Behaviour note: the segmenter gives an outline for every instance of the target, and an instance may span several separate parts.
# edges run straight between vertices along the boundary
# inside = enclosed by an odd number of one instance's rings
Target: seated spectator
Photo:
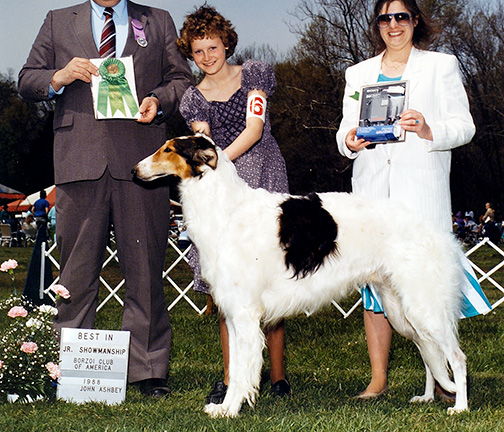
[[[37,225],[34,219],[34,217],[32,213],[28,214],[25,220],[22,225],[21,229],[24,234],[25,238],[25,245],[27,240],[31,240],[35,241],[37,233]]]
[[[478,226],[472,218],[466,213],[464,220],[465,224],[465,228],[467,232],[477,232],[478,228]]]
[[[5,205],[4,204],[3,209],[0,213],[0,221],[3,223],[8,223],[8,222],[11,218],[11,217],[7,209],[7,205]]]
[[[461,211],[458,211],[456,215],[453,219],[454,223],[454,231],[457,235],[458,237],[463,238],[464,232],[465,223]]]

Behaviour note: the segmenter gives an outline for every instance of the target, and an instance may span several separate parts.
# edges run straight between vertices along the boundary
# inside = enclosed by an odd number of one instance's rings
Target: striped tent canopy
[[[11,200],[21,199],[25,197],[25,193],[24,195],[23,193],[8,187],[2,184],[0,184],[0,198],[4,199]]]

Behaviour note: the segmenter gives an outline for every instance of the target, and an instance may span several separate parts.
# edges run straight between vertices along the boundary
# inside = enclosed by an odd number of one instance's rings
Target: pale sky
[[[297,37],[289,31],[288,23],[296,25],[300,22],[290,14],[298,4],[298,0],[208,0],[208,4],[214,7],[235,25],[239,38],[238,50],[254,44],[258,45],[267,44],[280,53],[285,53],[297,43]],[[15,78],[25,62],[29,52],[48,11],[84,2],[80,0],[0,0],[0,28],[2,32],[0,55],[0,74],[7,74],[11,68]],[[201,6],[205,0],[135,0],[136,3],[143,4],[168,10],[172,16],[178,31],[186,15],[194,10],[194,6]]]

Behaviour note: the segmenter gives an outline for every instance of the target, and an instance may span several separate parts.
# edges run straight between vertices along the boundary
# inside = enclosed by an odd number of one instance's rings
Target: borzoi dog
[[[265,345],[261,324],[273,323],[284,317],[308,310],[313,311],[335,300],[340,299],[364,284],[371,283],[377,288],[382,298],[388,319],[397,332],[414,341],[424,360],[427,376],[424,395],[412,398],[412,402],[428,402],[433,400],[436,379],[445,390],[456,393],[456,404],[447,411],[453,413],[467,410],[466,375],[465,356],[458,345],[457,320],[462,295],[459,286],[463,277],[456,242],[451,235],[425,223],[399,204],[384,200],[374,200],[344,193],[322,193],[301,197],[270,193],[262,189],[252,189],[238,176],[233,163],[207,136],[197,135],[170,139],[157,152],[138,163],[133,170],[138,178],[148,181],[167,175],[175,175],[181,179],[179,188],[188,232],[199,251],[202,276],[209,282],[214,300],[226,320],[229,333],[229,385],[223,404],[206,404],[205,411],[212,416],[237,416],[244,400],[252,406],[257,395],[262,364],[262,351]],[[450,378],[449,366],[453,375],[453,382]]]

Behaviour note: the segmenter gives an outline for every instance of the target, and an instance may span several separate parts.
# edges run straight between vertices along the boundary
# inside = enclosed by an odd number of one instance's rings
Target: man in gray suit
[[[99,277],[111,224],[114,228],[121,269],[126,280],[122,328],[131,332],[129,382],[138,384],[141,393],[161,398],[169,392],[166,384],[171,338],[171,328],[163,291],[162,277],[169,225],[169,187],[165,184],[148,187],[133,182],[131,170],[136,163],[159,148],[166,138],[164,120],[177,111],[179,100],[192,81],[191,70],[176,48],[177,33],[169,13],[159,9],[138,5],[127,0],[89,0],[82,4],[49,12],[32,48],[26,63],[19,74],[19,91],[24,98],[36,101],[55,99],[56,103],[54,119],[54,161],[56,186],[57,240],[60,251],[61,281],[71,292],[71,299],[58,305],[59,314],[55,322],[56,327],[93,328],[98,299]],[[92,75],[98,76],[98,69],[89,59],[98,58],[101,34],[105,22],[104,11],[106,7],[113,8],[116,36],[116,57],[132,56],[141,119],[124,119],[95,120],[90,84]]]

